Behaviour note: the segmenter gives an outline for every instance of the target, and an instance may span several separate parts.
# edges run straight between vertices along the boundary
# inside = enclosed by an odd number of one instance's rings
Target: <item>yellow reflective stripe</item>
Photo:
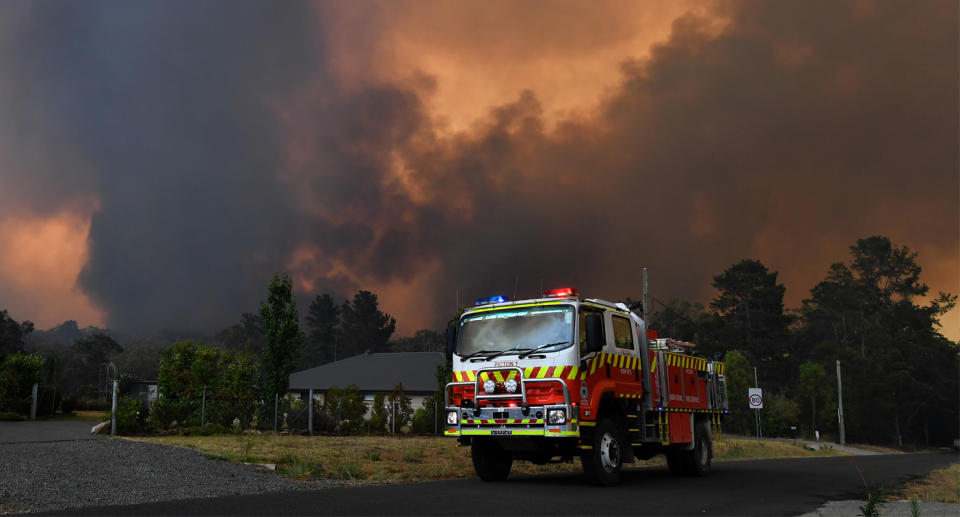
[[[566,379],[570,380],[575,379],[579,369],[577,366],[574,366],[570,368],[570,372]]]
[[[596,357],[592,359],[590,363],[589,374],[592,375],[595,371],[598,358]]]
[[[484,308],[478,309],[474,309],[469,312],[470,314],[474,313],[491,311],[495,310],[510,309],[528,307],[544,306],[555,305],[559,305],[564,302],[558,301],[550,301],[548,302],[542,302],[526,304],[522,304],[506,306]]]
[[[655,370],[657,365],[657,357],[655,356],[652,363],[651,368],[653,370]]]
[[[524,376],[529,378],[530,377],[532,376],[533,369],[532,367],[528,367],[524,369]]]
[[[561,377],[563,372],[564,368],[563,366],[557,366],[556,368],[555,366],[552,377]]]
[[[475,381],[476,379],[476,372],[474,371],[467,371],[467,380],[470,381]]]
[[[507,378],[507,380],[512,379],[519,373],[515,370],[511,370],[508,375]]]
[[[503,383],[505,379],[503,377],[501,372],[500,371],[497,371],[493,372],[495,378],[497,382],[502,383]]]
[[[501,431],[498,429],[462,429],[461,434],[465,436],[469,435],[480,436],[489,436],[495,431]],[[511,430],[511,435],[518,436],[516,435],[525,436],[544,436],[544,430],[523,430],[517,429],[515,430]]]
[[[550,367],[541,367],[537,373],[535,378],[544,378],[549,368]]]
[[[582,426],[596,426],[596,421],[584,421],[580,422],[581,427]]]

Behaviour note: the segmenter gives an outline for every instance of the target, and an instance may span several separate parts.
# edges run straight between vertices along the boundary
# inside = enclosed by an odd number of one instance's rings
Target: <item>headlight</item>
[[[504,384],[505,390],[510,393],[513,393],[517,391],[518,384],[516,380],[512,379],[508,379]]]
[[[457,424],[458,414],[456,411],[451,411],[447,413],[447,424],[450,425],[455,425]]]
[[[561,424],[565,423],[565,411],[562,409],[550,409],[548,412],[548,424]]]
[[[489,394],[493,394],[495,391],[496,385],[494,381],[492,380],[486,380],[483,386],[484,391]]]

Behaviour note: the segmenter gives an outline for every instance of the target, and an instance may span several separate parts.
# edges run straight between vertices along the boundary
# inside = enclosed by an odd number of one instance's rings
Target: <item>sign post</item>
[[[757,432],[758,444],[760,441],[760,430],[759,411],[763,406],[762,390],[759,388],[749,388],[748,396],[750,409],[756,410],[756,416]]]

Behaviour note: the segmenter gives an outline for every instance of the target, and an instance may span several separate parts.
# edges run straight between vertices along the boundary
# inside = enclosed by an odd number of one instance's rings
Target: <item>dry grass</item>
[[[81,421],[100,422],[109,420],[109,412],[96,410],[78,410],[67,414],[60,413],[44,418],[45,420],[66,421]]]
[[[960,463],[955,463],[950,467],[943,469],[932,471],[925,477],[906,484],[903,488],[896,491],[887,499],[892,500],[915,500],[923,502],[933,502],[960,503]]]
[[[295,479],[322,477],[352,481],[397,482],[465,478],[474,476],[469,447],[461,447],[454,439],[439,437],[398,437],[364,436],[336,437],[276,436],[267,434],[258,436],[221,435],[217,436],[173,436],[132,438],[137,440],[199,449],[211,457],[251,463],[275,463],[279,471]],[[783,442],[762,442],[759,446],[754,440],[719,440],[715,443],[716,461],[768,458],[811,457],[841,455],[838,451],[811,451]],[[579,458],[569,463],[535,465],[525,462],[515,462],[511,473],[516,475],[582,471]],[[660,455],[648,461],[640,461],[626,468],[640,468],[665,464],[664,456]]]

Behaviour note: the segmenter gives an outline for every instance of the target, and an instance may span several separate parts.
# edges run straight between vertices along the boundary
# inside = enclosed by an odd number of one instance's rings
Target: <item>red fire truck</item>
[[[452,357],[453,381],[446,386],[446,436],[457,437],[461,444],[470,446],[473,463],[478,476],[485,481],[505,480],[515,459],[538,463],[569,461],[579,455],[587,480],[600,485],[618,484],[623,464],[665,453],[671,472],[701,476],[710,472],[714,437],[720,434],[721,418],[728,412],[723,363],[694,356],[692,344],[659,337],[646,329],[644,320],[624,304],[581,297],[576,289],[564,288],[545,292],[543,298],[509,301],[501,296],[481,299],[447,332],[447,353]]]

